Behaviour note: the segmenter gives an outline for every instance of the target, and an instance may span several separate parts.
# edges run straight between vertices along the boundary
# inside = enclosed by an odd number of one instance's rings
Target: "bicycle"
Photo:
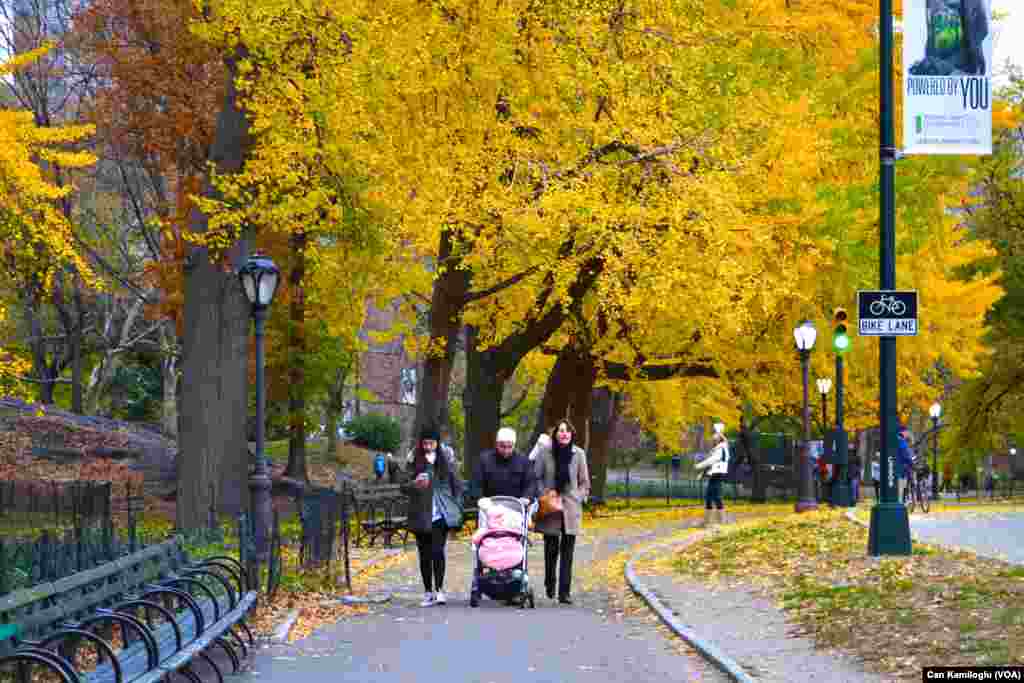
[[[869,305],[869,309],[872,315],[879,316],[886,312],[898,316],[903,315],[906,311],[906,304],[895,296],[887,295],[882,295],[879,299],[874,301]]]
[[[927,486],[926,473],[922,472],[913,471],[909,481],[903,492],[903,503],[907,507],[908,513],[913,513],[918,504],[924,513],[928,513],[930,506],[930,493]]]

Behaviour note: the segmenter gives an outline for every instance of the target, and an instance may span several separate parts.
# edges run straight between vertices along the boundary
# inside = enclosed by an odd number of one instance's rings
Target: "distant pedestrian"
[[[860,486],[862,473],[862,467],[861,460],[856,450],[850,449],[848,459],[849,463],[848,467],[849,479],[851,484],[852,494],[852,501],[855,506],[859,501]]]
[[[461,527],[463,484],[457,473],[453,455],[439,450],[439,435],[436,429],[426,428],[421,433],[417,447],[413,451],[407,464],[406,480],[402,489],[409,497],[407,516],[407,526],[415,535],[425,596],[420,606],[426,607],[447,602],[443,590],[446,565],[445,551],[449,529]]]
[[[705,497],[705,516],[704,525],[709,526],[724,521],[724,504],[722,500],[722,483],[727,474],[730,456],[728,442],[724,434],[716,432],[712,438],[713,446],[708,456],[696,464],[696,469],[702,471],[702,476],[707,476],[708,480]]]
[[[871,463],[871,474],[876,500],[876,502],[880,502],[880,481],[881,477],[880,472],[880,454],[877,450],[875,456]]]
[[[897,460],[898,494],[897,501],[903,501],[904,490],[908,481],[912,477],[913,461],[913,455],[910,448],[909,441],[909,429],[905,426],[900,426],[899,430]]]

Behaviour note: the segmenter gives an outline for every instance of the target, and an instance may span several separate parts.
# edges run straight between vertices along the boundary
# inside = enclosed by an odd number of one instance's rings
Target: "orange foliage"
[[[99,68],[101,84],[90,113],[97,127],[97,136],[113,158],[134,160],[161,188],[153,190],[149,207],[160,224],[159,237],[162,260],[148,265],[148,281],[163,292],[159,305],[148,313],[180,321],[183,293],[182,263],[185,253],[184,231],[192,208],[191,196],[199,190],[215,129],[217,113],[222,102],[226,73],[217,50],[191,33],[192,22],[200,15],[191,0],[96,0],[87,5],[75,16],[75,33]]]

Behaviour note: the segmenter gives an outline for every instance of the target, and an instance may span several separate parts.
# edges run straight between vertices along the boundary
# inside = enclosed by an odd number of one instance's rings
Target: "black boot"
[[[562,534],[561,539],[559,566],[559,603],[572,605],[571,590],[573,559],[576,536],[574,535]]]
[[[556,570],[559,554],[559,536],[544,535],[545,577],[545,586],[547,595],[549,599],[555,599],[556,574]]]

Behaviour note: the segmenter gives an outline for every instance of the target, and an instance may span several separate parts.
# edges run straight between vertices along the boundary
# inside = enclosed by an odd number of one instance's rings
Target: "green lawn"
[[[289,451],[289,440],[283,439],[279,440],[267,441],[265,444],[265,453],[270,460],[276,463],[287,463]],[[306,447],[307,463],[312,464],[325,464],[329,462],[326,452],[326,439],[308,440]]]

